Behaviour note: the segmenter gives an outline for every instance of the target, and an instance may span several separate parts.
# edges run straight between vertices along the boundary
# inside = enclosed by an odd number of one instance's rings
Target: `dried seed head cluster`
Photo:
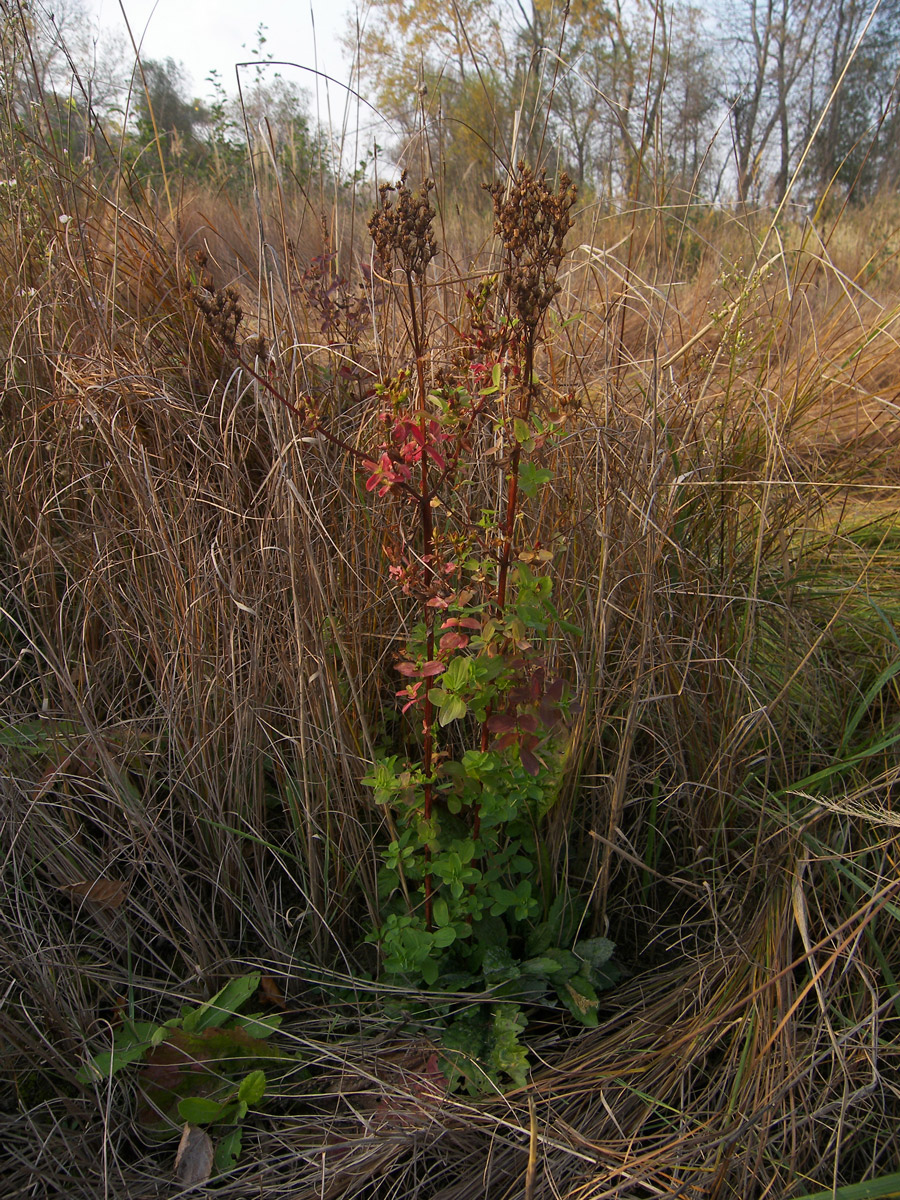
[[[392,266],[395,255],[400,266],[407,274],[422,279],[429,264],[437,252],[432,225],[436,212],[430,201],[430,194],[435,188],[434,180],[426,179],[420,192],[414,192],[407,186],[405,171],[397,185],[382,184],[380,188],[380,206],[369,220],[368,227],[379,256],[386,266]],[[397,193],[395,204],[390,198],[392,191]]]
[[[536,176],[524,162],[519,162],[516,176],[508,193],[504,182],[497,182],[490,186],[495,216],[495,232],[502,240],[506,256],[503,282],[509,293],[512,309],[529,329],[535,330],[550,304],[560,290],[556,275],[562,261],[564,240],[574,221],[571,211],[576,199],[576,188],[566,173],[561,174],[557,193],[547,183],[545,169]]]
[[[269,344],[267,339],[264,334],[260,334],[249,338],[245,343],[244,347],[247,354],[251,359],[258,359],[261,364],[267,363],[269,356]]]
[[[229,351],[236,354],[236,335],[243,317],[243,311],[239,292],[234,286],[230,285],[211,293],[202,289],[197,289],[194,294],[195,303],[212,331],[219,337]]]

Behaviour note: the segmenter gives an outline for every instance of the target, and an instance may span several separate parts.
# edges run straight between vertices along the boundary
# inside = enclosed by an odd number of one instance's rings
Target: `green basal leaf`
[[[203,1097],[187,1097],[178,1103],[178,1114],[182,1121],[196,1125],[210,1124],[221,1120],[223,1115],[231,1105]]]
[[[243,1029],[252,1037],[258,1039],[265,1039],[280,1028],[283,1020],[281,1015],[252,1014],[246,1017],[242,1017],[235,1020],[234,1027]]]
[[[612,956],[615,950],[615,944],[602,936],[577,942],[574,948],[575,954],[581,958],[590,968],[595,969],[602,967]]]
[[[557,992],[564,1004],[581,1023],[589,1027],[596,1027],[598,1023],[597,1010],[599,1002],[595,989],[589,980],[584,975],[578,974],[568,978],[557,986]]]
[[[258,972],[253,974],[232,980],[209,1000],[195,1009],[189,1010],[185,1016],[182,1025],[185,1032],[200,1032],[205,1029],[219,1027],[236,1014],[240,1007],[258,990],[261,976]]]
[[[217,1173],[222,1174],[234,1169],[241,1152],[242,1131],[239,1127],[231,1132],[217,1142],[214,1157],[214,1165]]]
[[[579,959],[571,952],[563,949],[551,947],[544,952],[545,957],[557,963],[554,974],[567,978],[573,976],[580,971],[582,965]]]
[[[482,968],[485,980],[489,985],[505,980],[518,978],[520,971],[507,945],[487,945],[484,950]]]
[[[539,955],[523,962],[520,967],[523,974],[543,978],[548,978],[559,971],[559,965],[556,959],[543,955]]]
[[[82,1083],[89,1083],[102,1080],[116,1074],[130,1064],[141,1059],[152,1044],[148,1041],[141,1043],[136,1043],[126,1048],[103,1052],[96,1055],[76,1072],[76,1079]]]
[[[262,1070],[256,1070],[247,1074],[240,1083],[238,1090],[238,1099],[251,1107],[257,1105],[265,1093],[266,1089],[266,1076]]]

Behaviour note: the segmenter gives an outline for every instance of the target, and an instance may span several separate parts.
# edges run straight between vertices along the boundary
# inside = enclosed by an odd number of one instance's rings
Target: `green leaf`
[[[465,701],[461,697],[455,696],[449,696],[445,702],[441,706],[439,718],[439,725],[443,727],[456,720],[463,718],[468,713],[468,707]]]
[[[518,1005],[498,1004],[493,1008],[493,1045],[490,1056],[490,1065],[495,1075],[502,1072],[508,1076],[517,1087],[525,1087],[529,1065],[526,1048],[522,1045],[520,1038],[526,1027],[526,1020]]]
[[[185,1032],[200,1032],[205,1029],[219,1027],[236,1014],[240,1007],[258,990],[261,976],[258,972],[247,976],[232,980],[209,1000],[195,1009],[189,1011],[184,1018],[182,1026]]]
[[[552,960],[557,964],[553,974],[569,977],[576,975],[581,970],[581,962],[569,951],[557,948],[548,948],[544,953],[545,957]]]
[[[531,498],[547,483],[553,478],[554,473],[551,469],[537,467],[532,463],[527,461],[520,464],[519,471],[519,487],[526,497]]]
[[[528,976],[547,978],[560,971],[559,963],[555,959],[548,956],[540,955],[524,961],[521,965],[521,972]]]
[[[251,1107],[257,1105],[265,1093],[266,1089],[266,1076],[262,1070],[256,1070],[247,1074],[240,1083],[238,1091],[238,1099]]]
[[[458,691],[470,681],[472,673],[472,659],[460,654],[451,661],[442,677],[442,687],[452,691]]]
[[[88,1083],[106,1078],[117,1073],[131,1063],[140,1060],[150,1047],[150,1042],[138,1043],[124,1049],[102,1052],[94,1056],[91,1061],[80,1068],[76,1074],[76,1079],[82,1083]]]
[[[527,444],[532,438],[531,430],[528,424],[520,418],[514,418],[513,423],[513,428],[515,440],[523,445]]]
[[[434,932],[434,946],[438,948],[445,948],[456,942],[456,931],[453,925],[445,925]]]
[[[252,1014],[245,1017],[237,1018],[234,1023],[234,1027],[244,1029],[251,1037],[262,1040],[268,1037],[280,1028],[283,1019],[282,1015],[272,1015]]]
[[[239,1127],[228,1134],[217,1143],[214,1158],[214,1163],[217,1173],[222,1174],[234,1169],[241,1152],[242,1131]]]
[[[149,1022],[132,1022],[124,1025],[113,1034],[113,1050],[98,1053],[76,1073],[76,1079],[82,1083],[91,1083],[116,1074],[130,1064],[141,1059],[149,1049],[163,1039],[166,1029]]]
[[[433,918],[436,926],[440,928],[449,924],[450,920],[449,908],[446,901],[440,897],[434,900],[433,909]]]
[[[577,974],[567,979],[557,986],[558,993],[564,1004],[583,1025],[595,1028],[598,1024],[597,1010],[599,1002],[595,991],[589,980],[583,975]]]
[[[196,1125],[208,1124],[220,1120],[224,1112],[229,1108],[229,1104],[220,1102],[203,1097],[187,1097],[178,1103],[178,1112],[182,1121]]]
[[[900,1172],[871,1180],[859,1182],[834,1189],[830,1187],[823,1191],[805,1195],[799,1200],[889,1200],[900,1197]]]
[[[520,971],[508,947],[504,945],[487,945],[484,950],[482,968],[485,980],[489,985],[504,980],[518,978]]]
[[[590,968],[596,969],[602,967],[612,956],[615,950],[615,944],[607,938],[600,937],[578,941],[574,948],[575,954],[584,960]]]

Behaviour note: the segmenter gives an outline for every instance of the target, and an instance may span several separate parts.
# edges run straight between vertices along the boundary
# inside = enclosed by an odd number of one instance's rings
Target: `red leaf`
[[[442,673],[446,670],[446,665],[438,660],[433,660],[423,665],[419,673],[423,678],[430,678],[438,675]]]
[[[416,663],[410,662],[403,662],[396,665],[394,669],[406,677],[416,677],[419,673],[419,669]]]
[[[516,721],[514,716],[502,713],[497,713],[489,717],[486,723],[489,730],[494,733],[500,734],[508,732],[516,728]]]
[[[522,765],[526,772],[533,777],[538,776],[540,769],[540,763],[536,756],[529,750],[525,749],[524,747],[520,747],[520,756]]]
[[[463,649],[469,645],[469,638],[466,636],[454,631],[450,631],[442,636],[440,640],[440,649],[443,651],[455,649]]]

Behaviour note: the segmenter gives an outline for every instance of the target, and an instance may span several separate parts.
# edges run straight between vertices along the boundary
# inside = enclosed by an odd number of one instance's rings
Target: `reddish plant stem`
[[[406,272],[410,308],[413,343],[416,360],[417,381],[421,439],[420,519],[423,545],[423,559],[429,572],[433,577],[433,516],[428,479],[428,464],[425,449],[427,442],[427,396],[421,335],[418,322],[414,287],[411,272]],[[430,687],[426,692],[422,720],[423,742],[423,770],[425,778],[423,789],[423,802],[424,818],[426,825],[431,821],[433,802],[432,766],[433,762],[433,727],[434,707],[428,693]],[[424,852],[426,867],[424,882],[425,921],[427,930],[432,930],[433,894],[432,877],[428,869],[430,850],[426,844]],[[426,602],[423,607],[426,630],[426,661],[431,662],[434,657],[434,611]]]
[[[521,446],[517,440],[511,454],[508,482],[507,502],[503,530],[504,539],[500,555],[497,598],[497,605],[501,618],[505,610],[508,574],[512,555],[514,528],[517,509],[518,495],[519,468],[521,456]],[[525,345],[524,370],[525,402],[519,418],[527,422],[530,413],[533,395],[533,378],[534,330],[529,330]]]
[[[515,520],[518,502],[518,482],[521,453],[520,443],[516,442],[511,456],[506,510],[503,528],[504,539],[500,554],[497,599],[498,615],[502,618],[505,612],[508,575],[511,560]],[[525,380],[525,401],[521,416],[526,422],[530,414],[533,395],[533,360],[535,331],[530,329],[525,346],[524,376]],[[487,752],[490,739],[488,723],[493,709],[489,705],[481,730],[481,751]],[[473,838],[477,839],[480,833],[480,811],[476,808],[473,824]]]

